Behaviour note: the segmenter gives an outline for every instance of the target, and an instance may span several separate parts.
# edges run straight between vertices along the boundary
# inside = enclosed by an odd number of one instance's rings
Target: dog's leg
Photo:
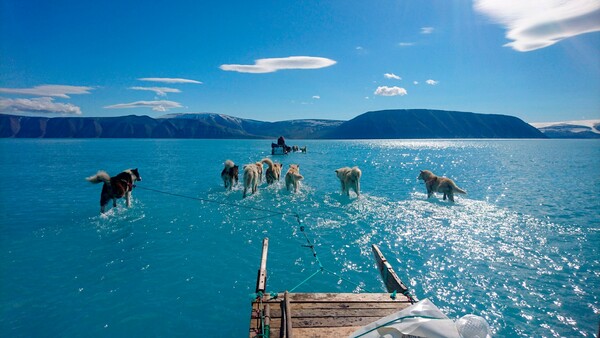
[[[100,209],[101,214],[104,214],[105,212],[105,205],[101,205],[101,211]]]
[[[131,207],[131,193],[129,190],[126,194],[126,205],[128,208]]]
[[[449,192],[448,195],[448,199],[452,202],[454,202],[453,192]]]
[[[443,196],[443,200],[446,200],[447,196],[448,195],[444,192]]]

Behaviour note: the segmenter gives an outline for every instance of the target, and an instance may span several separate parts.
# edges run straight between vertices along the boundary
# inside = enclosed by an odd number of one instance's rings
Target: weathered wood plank
[[[365,316],[370,317],[384,317],[402,309],[402,308],[373,309],[298,309],[294,307],[293,318],[314,318],[347,317],[361,317]],[[271,309],[271,318],[281,318],[281,312],[277,309]]]
[[[316,303],[304,302],[293,302],[295,309],[367,309],[398,309],[403,308],[411,304],[407,300],[407,302],[341,302],[320,302]]]
[[[361,328],[361,326],[357,326],[355,327],[346,327],[326,328],[322,327],[316,328],[296,328],[295,331],[299,337],[314,338],[322,338],[343,337],[347,337],[357,330]]]
[[[297,335],[296,331],[298,328],[323,327],[336,327],[359,326],[363,326],[382,318],[380,317],[362,316],[364,317],[335,317],[303,318],[298,318],[292,317],[291,321],[293,329],[293,334]],[[279,318],[271,317],[271,330],[275,330],[279,328],[285,332],[286,330],[286,322]]]
[[[397,291],[398,293],[402,293],[408,291],[408,289],[400,279],[390,264],[386,259],[380,250],[377,245],[373,244],[372,248],[378,268],[385,285],[388,292],[392,292]]]
[[[266,283],[267,273],[266,269],[268,249],[268,238],[264,238],[263,241],[262,253],[260,267],[258,271],[256,290],[255,292],[265,292],[266,288]]]
[[[368,302],[399,303],[409,301],[404,295],[399,295],[395,300],[391,299],[389,293],[363,293],[359,294],[353,293],[291,293],[290,298],[291,302]]]
[[[284,306],[285,318],[285,337],[289,338],[293,338],[293,326],[291,309],[289,293],[286,291],[284,295],[284,300],[285,308]]]

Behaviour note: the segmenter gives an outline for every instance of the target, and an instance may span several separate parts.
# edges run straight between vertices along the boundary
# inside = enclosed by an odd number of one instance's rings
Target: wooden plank
[[[368,302],[377,302],[392,303],[406,301],[405,295],[401,300],[399,296],[396,300],[391,299],[389,293],[363,293],[359,294],[353,293],[292,293],[290,296],[292,302]]]
[[[355,327],[347,327],[325,328],[322,327],[318,328],[296,328],[295,331],[299,337],[316,338],[321,338],[344,337],[349,337],[352,333],[361,328],[361,326],[357,326]]]
[[[318,318],[341,317],[361,317],[365,316],[370,317],[384,317],[389,315],[402,309],[403,307],[391,308],[355,309],[299,309],[294,306],[293,318]],[[275,308],[271,310],[271,318],[281,318],[281,313],[279,310]]]
[[[284,295],[284,302],[285,306],[284,310],[285,314],[285,333],[286,333],[285,337],[289,338],[293,338],[293,327],[291,310],[289,293],[286,291]]]
[[[361,327],[380,319],[382,317],[352,317],[330,318],[296,318],[292,317],[292,326],[294,331],[293,335],[297,335],[296,330],[300,328],[310,328],[341,327],[357,326]],[[271,331],[279,329],[283,332],[282,337],[288,337],[285,335],[286,327],[286,323],[280,318],[273,318],[271,320]]]
[[[400,279],[388,261],[387,261],[377,245],[373,244],[372,248],[378,268],[385,285],[388,292],[394,292],[403,293],[408,291],[408,289],[404,283]]]
[[[304,302],[293,302],[294,306],[294,309],[366,309],[364,310],[373,309],[398,309],[406,307],[411,304],[408,301],[404,302],[347,302],[349,303],[341,302],[320,302],[316,303]]]
[[[267,275],[266,266],[267,262],[268,244],[268,238],[264,238],[263,243],[261,259],[260,267],[258,271],[258,274],[256,288],[256,292],[262,292],[264,293],[266,289],[266,281]]]
[[[271,315],[270,306],[271,305],[267,304],[264,306],[265,310],[265,315],[264,324],[266,332],[266,336],[269,337],[270,337],[269,330],[270,332],[271,319]]]

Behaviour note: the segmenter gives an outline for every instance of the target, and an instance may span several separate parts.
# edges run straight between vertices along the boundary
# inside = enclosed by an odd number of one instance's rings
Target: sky
[[[266,121],[314,118],[338,120],[348,120],[368,111],[388,109],[437,109],[517,116],[527,122],[545,122],[600,119],[600,0],[468,0],[288,1],[162,1],[0,0],[0,113],[26,115],[99,117],[132,115],[162,116],[167,114],[208,112]]]

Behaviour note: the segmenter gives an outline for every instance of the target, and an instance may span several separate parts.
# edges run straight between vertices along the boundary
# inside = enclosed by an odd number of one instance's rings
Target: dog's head
[[[419,180],[428,181],[430,178],[435,176],[431,171],[427,170],[421,170],[419,176],[416,178]]]
[[[142,179],[137,168],[130,170],[132,177],[134,181],[142,181]]]

